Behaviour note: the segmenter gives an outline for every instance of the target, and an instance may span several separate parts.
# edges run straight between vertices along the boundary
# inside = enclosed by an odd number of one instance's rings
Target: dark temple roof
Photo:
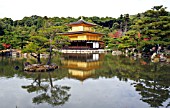
[[[104,35],[103,33],[94,32],[86,31],[77,31],[73,32],[69,32],[63,33],[58,33],[61,35],[65,35],[78,34],[89,33],[93,34],[97,34]]]
[[[68,26],[79,25],[80,24],[84,24],[90,26],[95,26],[97,25],[89,22],[87,22],[82,19],[81,19],[76,22],[69,23]]]

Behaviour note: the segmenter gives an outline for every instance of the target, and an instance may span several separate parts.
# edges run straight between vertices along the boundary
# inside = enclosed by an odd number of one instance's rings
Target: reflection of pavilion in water
[[[82,81],[90,77],[95,74],[95,69],[96,69],[100,68],[101,60],[103,59],[104,55],[105,54],[77,54],[65,53],[64,55],[63,53],[64,60],[62,60],[62,62],[63,68],[67,68],[69,73],[69,77],[74,78],[75,78]]]

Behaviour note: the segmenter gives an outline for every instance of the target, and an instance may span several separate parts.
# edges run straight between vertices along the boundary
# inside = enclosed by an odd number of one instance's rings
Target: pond
[[[63,108],[146,108],[155,107],[166,108],[170,107],[170,64],[161,62],[162,63],[152,63],[149,59],[145,58],[145,59],[122,56],[114,56],[110,54],[63,54],[59,57],[54,57],[52,62],[57,64],[60,68],[50,72],[23,72],[23,63],[26,62],[35,63],[35,60],[31,58],[27,58],[19,57],[21,58],[7,57],[0,57],[0,102],[1,108],[52,108],[56,107]],[[19,66],[19,69],[14,67]],[[43,59],[44,62],[48,60]]]

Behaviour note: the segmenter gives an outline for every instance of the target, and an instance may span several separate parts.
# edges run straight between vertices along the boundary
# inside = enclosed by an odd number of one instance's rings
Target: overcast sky
[[[170,0],[0,0],[0,18],[2,18],[6,17],[11,18],[14,20],[19,20],[26,16],[30,16],[35,15],[52,17],[56,16],[61,17],[69,17],[67,16],[74,17],[85,16],[90,17],[92,16],[105,17],[107,16],[116,18],[120,16],[120,14],[124,14],[128,13],[131,15],[143,12],[147,10],[152,8],[153,6],[162,5],[166,7],[167,7],[167,11],[170,11]]]

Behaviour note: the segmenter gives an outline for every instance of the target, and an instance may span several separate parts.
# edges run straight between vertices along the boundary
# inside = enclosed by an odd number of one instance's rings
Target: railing
[[[83,50],[81,49],[85,50],[83,49],[87,50],[91,50],[94,49],[94,48],[90,48],[90,46],[67,46],[69,47],[64,47],[63,49],[76,50]],[[95,48],[95,49],[96,49],[97,48]]]

